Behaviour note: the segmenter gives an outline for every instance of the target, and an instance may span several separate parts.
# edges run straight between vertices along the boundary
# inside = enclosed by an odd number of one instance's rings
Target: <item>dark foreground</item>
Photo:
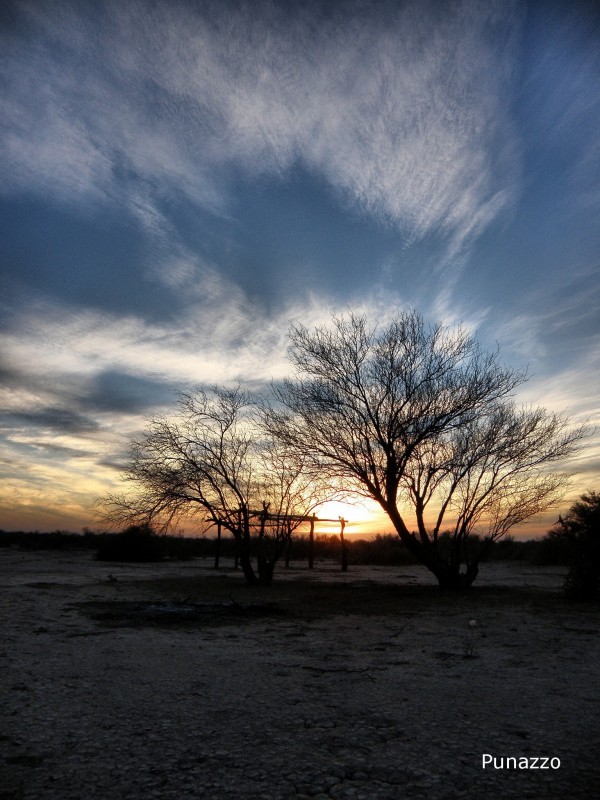
[[[600,609],[566,604],[560,592],[561,570],[510,564],[484,567],[479,588],[461,597],[441,595],[419,568],[356,568],[343,576],[334,566],[318,565],[316,570],[281,570],[271,589],[249,589],[233,570],[215,573],[206,562],[148,565],[109,565],[93,561],[89,554],[31,553],[5,549],[0,552],[3,641],[0,657],[3,705],[0,798],[42,800],[169,798],[176,800],[232,798],[364,798],[370,800],[406,798],[591,798],[600,784]],[[482,755],[560,758],[560,769],[482,769]]]

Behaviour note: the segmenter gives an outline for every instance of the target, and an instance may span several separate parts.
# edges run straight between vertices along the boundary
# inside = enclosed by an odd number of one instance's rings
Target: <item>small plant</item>
[[[467,633],[463,639],[463,657],[466,659],[470,659],[477,658],[476,646],[480,636],[479,628],[475,619],[470,619]]]

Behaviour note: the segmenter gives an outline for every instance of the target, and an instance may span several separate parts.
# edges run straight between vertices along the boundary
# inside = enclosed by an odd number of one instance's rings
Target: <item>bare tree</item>
[[[303,470],[301,460],[289,458],[278,443],[267,439],[255,423],[248,395],[239,388],[231,390],[216,387],[209,393],[202,391],[181,395],[178,417],[171,419],[157,417],[152,420],[143,436],[132,443],[130,460],[123,477],[135,485],[133,493],[108,497],[102,504],[104,520],[117,524],[149,524],[164,530],[185,518],[195,518],[203,528],[210,524],[219,524],[234,536],[240,546],[240,562],[247,582],[268,584],[272,580],[274,566],[295,529],[323,498],[318,486]]]
[[[497,353],[483,353],[472,336],[457,328],[427,327],[417,311],[402,312],[386,327],[371,326],[365,317],[353,313],[333,320],[333,325],[310,331],[301,325],[292,326],[290,355],[297,376],[274,388],[276,403],[264,409],[263,424],[290,454],[303,458],[311,468],[359,494],[375,499],[386,512],[405,546],[434,573],[443,588],[462,588],[472,584],[483,552],[471,553],[467,547],[470,535],[483,531],[486,547],[516,524],[547,507],[557,497],[566,477],[549,473],[548,467],[570,455],[585,432],[582,428],[570,429],[567,420],[540,410],[517,410],[511,400],[514,389],[526,379],[525,374],[501,365]],[[441,552],[440,530],[452,519],[450,554]],[[417,532],[408,529],[406,507],[417,520]]]

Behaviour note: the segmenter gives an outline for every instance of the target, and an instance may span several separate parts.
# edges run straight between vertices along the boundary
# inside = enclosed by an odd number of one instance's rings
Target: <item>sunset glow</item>
[[[334,520],[334,522],[317,522],[316,533],[339,534],[341,525],[337,520],[343,518],[346,522],[344,534],[349,536],[358,535],[367,536],[377,532],[389,531],[391,527],[389,520],[378,505],[372,501],[362,500],[352,504],[338,501],[329,501],[316,509],[317,518],[325,520]]]

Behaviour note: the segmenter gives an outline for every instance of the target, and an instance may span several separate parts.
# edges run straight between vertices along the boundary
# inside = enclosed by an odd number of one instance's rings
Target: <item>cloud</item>
[[[307,3],[292,7],[269,3],[163,4],[110,2],[105,5],[22,3],[25,33],[3,33],[3,68],[10,86],[3,99],[3,191],[33,191],[58,195],[71,203],[119,201],[150,230],[158,234],[170,225],[159,207],[166,197],[181,194],[213,212],[226,213],[229,180],[234,174],[286,176],[296,162],[325,177],[346,202],[401,229],[409,242],[437,230],[448,238],[451,252],[457,252],[513,202],[518,182],[518,148],[507,109],[521,18],[518,3],[456,2],[443,8],[437,3],[374,4],[346,3],[331,9]]]
[[[543,7],[543,17],[538,23],[536,45],[532,50],[529,84],[531,95],[529,108],[531,125],[537,137],[532,146],[563,172],[564,183],[563,200],[574,214],[596,210],[600,201],[600,99],[597,90],[600,79],[600,52],[598,47],[599,19],[596,4],[574,3]]]
[[[179,270],[183,288],[190,282],[189,301],[176,329],[138,319],[89,311],[82,313],[59,305],[41,304],[29,308],[29,316],[18,317],[0,338],[0,345],[5,355],[5,388],[2,395],[5,465],[0,467],[5,485],[5,527],[11,519],[31,520],[30,526],[80,527],[89,523],[89,509],[98,497],[121,488],[118,475],[126,461],[127,443],[145,427],[145,414],[174,412],[177,392],[201,384],[241,382],[257,391],[290,372],[286,355],[288,321],[295,319],[311,327],[328,322],[331,311],[346,311],[322,299],[287,307],[270,319],[246,302],[243,293],[212,273],[206,294],[192,291],[200,273],[192,268]],[[599,350],[580,356],[555,374],[535,374],[519,395],[519,400],[570,413],[575,422],[599,418],[597,383]],[[600,453],[598,430],[579,457],[571,460],[568,467],[588,483],[600,477],[596,470]],[[355,307],[384,324],[402,302],[377,291],[372,297],[364,297]],[[47,516],[33,509],[32,503],[46,506]],[[70,491],[76,485],[77,497]]]
[[[125,373],[121,371],[108,369],[101,372],[88,384],[87,391],[81,402],[91,410],[106,412],[116,412],[136,414],[148,409],[166,405],[173,400],[173,387],[167,383]]]
[[[74,308],[46,301],[32,302],[0,335],[0,344],[4,353],[4,388],[2,398],[4,408],[15,414],[28,413],[40,419],[62,405],[102,418],[115,419],[120,411],[126,415],[172,404],[175,392],[196,385],[243,382],[255,386],[264,385],[289,373],[287,355],[289,322],[296,319],[309,327],[328,322],[332,311],[345,311],[325,297],[294,300],[271,316],[248,300],[241,290],[215,271],[192,264],[179,272],[177,279],[189,300],[175,322],[149,322],[139,317]],[[372,296],[361,296],[356,308],[383,322],[394,312],[393,294],[374,291]],[[164,274],[172,278],[174,273],[167,269]]]
[[[597,268],[595,263],[589,267],[573,267],[546,276],[546,280],[513,298],[510,315],[505,315],[503,309],[495,320],[497,341],[514,356],[529,361],[535,371],[550,369],[560,372],[561,365],[571,366],[582,358],[588,358],[590,352],[598,352],[593,342],[598,342],[597,311],[600,300],[600,287],[597,280]]]
[[[30,305],[27,314],[5,319],[0,344],[4,356],[3,387],[0,393],[1,424],[0,469],[3,486],[0,507],[3,527],[54,527],[79,528],[90,523],[90,510],[97,499],[108,492],[123,490],[118,476],[127,460],[128,442],[145,427],[145,415],[173,413],[178,391],[202,384],[243,382],[247,388],[259,390],[290,371],[286,356],[288,323],[295,318],[311,327],[328,320],[331,312],[327,301],[314,299],[283,309],[276,317],[268,318],[246,301],[243,293],[213,272],[195,264],[179,265],[177,280],[190,299],[175,328],[137,318],[77,310],[49,302]],[[383,320],[390,311],[389,295],[385,298],[362,299],[364,309]],[[198,291],[196,282],[204,275],[207,288]]]
[[[14,423],[18,425],[33,426],[55,430],[67,433],[90,433],[98,430],[98,423],[91,418],[78,413],[69,408],[49,407],[33,411],[22,410],[2,415],[0,423],[7,424]]]
[[[29,446],[43,453],[47,453],[49,455],[57,454],[61,456],[65,456],[71,458],[80,458],[92,456],[93,454],[90,450],[81,450],[76,448],[45,441],[36,441],[34,440],[29,443]]]
[[[88,483],[90,475],[105,474],[105,488],[116,480],[115,470],[123,466],[129,441],[144,429],[148,415],[173,413],[179,392],[201,385],[243,383],[250,391],[263,392],[268,384],[289,374],[287,330],[293,319],[310,327],[329,322],[331,311],[344,312],[322,298],[289,305],[270,318],[247,302],[242,292],[209,270],[204,291],[194,290],[202,271],[189,266],[178,277],[184,291],[189,284],[189,301],[176,326],[149,322],[135,317],[89,311],[82,312],[57,304],[39,302],[30,306],[27,313],[5,321],[6,330],[0,334],[0,347],[4,353],[3,386],[0,390],[0,422],[4,430],[2,445],[9,475],[23,474],[39,481],[39,463],[56,462],[75,479]],[[376,293],[371,298],[363,296],[356,308],[384,324],[394,310],[391,294]]]
[[[582,442],[581,449],[567,460],[563,468],[577,480],[569,495],[572,500],[583,490],[599,485],[600,479],[600,404],[598,388],[598,376],[600,372],[600,349],[596,348],[584,353],[573,353],[571,362],[561,369],[556,369],[550,374],[533,374],[530,380],[519,389],[518,396],[519,402],[543,407],[568,417],[572,426],[587,425],[588,435]]]

